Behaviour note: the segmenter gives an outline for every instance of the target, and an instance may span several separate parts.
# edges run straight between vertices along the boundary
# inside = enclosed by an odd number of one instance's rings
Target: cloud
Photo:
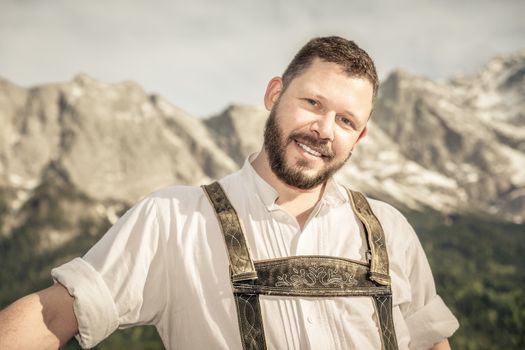
[[[1,1],[0,15],[0,75],[22,85],[68,80],[80,71],[106,81],[135,80],[148,90],[158,92],[189,112],[202,115],[217,112],[231,102],[260,103],[267,79],[280,74],[299,47],[312,36],[335,34],[353,38],[375,58],[381,77],[396,67],[433,78],[445,78],[459,72],[471,73],[494,54],[522,49],[525,36],[525,25],[520,16],[525,12],[525,2],[512,0],[492,1],[430,1],[386,0],[367,2],[327,1],[322,4],[312,0],[224,1],[203,0],[190,2],[174,1],[155,1],[93,0],[88,2],[54,1]]]

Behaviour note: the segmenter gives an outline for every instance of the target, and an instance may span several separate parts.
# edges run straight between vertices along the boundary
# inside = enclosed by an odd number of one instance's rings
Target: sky
[[[353,40],[374,58],[381,80],[396,68],[436,80],[445,80],[453,76],[474,74],[493,56],[512,52],[525,48],[525,0],[378,0],[361,1],[339,0],[195,0],[191,1],[165,0],[94,0],[86,1],[64,0],[0,0],[0,77],[25,87],[55,82],[67,82],[81,72],[103,82],[135,81],[149,93],[160,94],[177,106],[196,116],[205,117],[217,114],[231,104],[261,104],[266,85],[273,76],[281,75],[289,61],[304,43],[314,36],[337,35]]]

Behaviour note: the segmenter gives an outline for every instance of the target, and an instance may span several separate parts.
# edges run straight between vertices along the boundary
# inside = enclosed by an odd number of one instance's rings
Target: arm
[[[0,312],[0,349],[6,350],[17,349],[57,349],[68,341],[79,330],[73,309],[73,299],[62,285],[57,283],[48,288],[21,298]]]
[[[459,325],[457,320],[443,301],[436,292],[433,276],[425,254],[421,245],[415,234],[409,225],[408,228],[412,234],[411,242],[407,247],[405,255],[406,266],[405,273],[408,278],[410,286],[410,302],[400,306],[402,312],[411,337],[410,346],[411,349],[420,349],[449,350],[450,346],[447,338],[453,334]]]
[[[432,350],[451,350],[451,348],[449,344],[448,339],[444,339],[444,340],[434,345],[431,349]]]

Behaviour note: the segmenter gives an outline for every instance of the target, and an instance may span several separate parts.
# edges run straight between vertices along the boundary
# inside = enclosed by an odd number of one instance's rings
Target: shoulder
[[[141,199],[138,203],[145,203],[156,206],[159,211],[164,213],[168,211],[171,213],[179,211],[187,212],[194,211],[199,212],[203,205],[207,205],[209,202],[204,191],[201,186],[193,186],[177,185],[162,188],[150,193]],[[240,186],[243,182],[244,178],[240,173],[240,171],[236,171],[218,180],[228,194],[238,191]],[[210,179],[209,183],[213,182]]]
[[[378,219],[384,231],[387,242],[390,246],[397,246],[399,249],[402,246],[410,246],[417,238],[415,231],[406,218],[400,211],[388,203],[375,199],[367,198],[368,201],[373,212]]]
[[[160,203],[167,201],[172,201],[191,200],[203,194],[201,187],[197,186],[174,186],[166,187],[162,188],[151,193],[144,197],[145,200],[151,200]]]
[[[172,186],[162,188],[150,193],[141,199],[136,205],[140,205],[150,207],[161,217],[173,217],[174,214],[188,213],[189,212],[196,211],[202,206],[203,200],[206,200],[205,195],[201,187],[197,186]]]
[[[380,200],[369,198],[367,196],[367,201],[368,201],[372,210],[376,216],[381,222],[381,224],[398,225],[408,224],[406,217],[396,208],[390,204]]]

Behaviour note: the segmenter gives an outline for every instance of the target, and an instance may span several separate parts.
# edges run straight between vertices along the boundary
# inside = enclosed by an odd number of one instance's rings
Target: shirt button
[[[307,317],[307,322],[311,324],[315,323],[313,322],[313,318],[311,315]]]

